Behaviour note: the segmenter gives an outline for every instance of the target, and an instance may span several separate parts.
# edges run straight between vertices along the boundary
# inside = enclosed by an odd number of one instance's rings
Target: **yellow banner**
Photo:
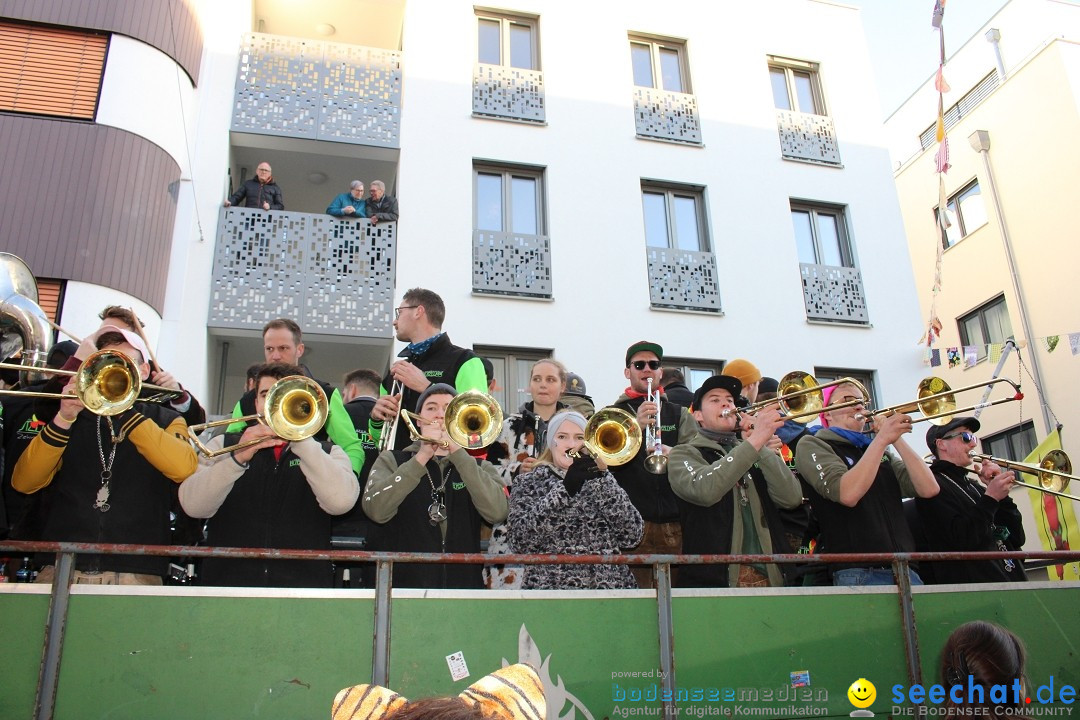
[[[1034,490],[1028,490],[1039,533],[1040,542],[1043,549],[1054,550],[1080,548],[1080,528],[1078,524],[1073,501],[1053,495]],[[1038,464],[1050,450],[1062,450],[1059,430],[1055,430],[1025,459],[1025,463]],[[1046,569],[1050,580],[1080,580],[1080,562],[1073,562],[1063,565],[1050,566]],[[1032,482],[1029,478],[1019,478],[1024,482]],[[1033,574],[1031,579],[1039,579]]]

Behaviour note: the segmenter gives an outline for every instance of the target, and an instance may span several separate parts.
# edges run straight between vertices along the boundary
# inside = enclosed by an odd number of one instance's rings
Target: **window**
[[[475,228],[479,230],[529,235],[545,235],[543,169],[534,168],[475,165]]]
[[[676,369],[680,370],[684,377],[684,383],[691,392],[695,392],[705,380],[712,376],[720,373],[726,361],[722,360],[706,360],[686,358],[665,357],[663,363],[664,370]]]
[[[947,227],[942,230],[942,242],[945,249],[950,248],[972,232],[987,223],[987,216],[978,181],[976,180],[966,186],[948,200],[945,218]],[[935,219],[938,219],[939,208],[935,208]]]
[[[870,396],[868,407],[872,408],[877,407],[877,401],[873,371],[849,369],[830,367],[820,367],[814,369],[814,375],[820,385],[841,378],[852,378],[862,384]],[[807,425],[818,424],[815,420]]]
[[[840,267],[854,267],[849,240],[844,208],[840,206],[816,205],[791,201],[791,211],[794,231],[800,263],[813,264]]]
[[[503,15],[478,10],[478,52],[477,61],[483,64],[498,65],[531,70],[539,70],[539,50],[537,40],[537,19],[519,16]]]
[[[1023,461],[1034,450],[1038,443],[1032,421],[1025,421],[1016,427],[982,438],[981,443],[983,452],[999,458],[1017,461]]]
[[[552,351],[548,350],[475,346],[474,353],[491,361],[497,388],[491,393],[499,403],[503,410],[505,416],[512,414],[525,402],[532,400],[529,393],[530,371],[535,361],[552,357]]]
[[[987,357],[987,344],[1001,344],[1013,335],[1010,318],[1004,296],[1000,296],[958,319],[959,332],[961,344],[965,346],[975,346],[977,350],[977,358],[980,362]]]
[[[826,115],[823,97],[820,84],[817,64],[789,59],[770,57],[768,65],[775,107],[781,110],[787,110],[809,114]]]
[[[643,182],[642,187],[643,212],[647,245],[651,247],[672,248],[706,253],[710,248],[706,221],[703,189],[689,186],[668,186]]]
[[[634,82],[636,86],[660,89],[672,92],[691,93],[685,42],[667,39],[653,39],[640,36],[630,36],[630,47]]]
[[[0,22],[0,110],[91,120],[95,117],[109,35],[56,27]]]

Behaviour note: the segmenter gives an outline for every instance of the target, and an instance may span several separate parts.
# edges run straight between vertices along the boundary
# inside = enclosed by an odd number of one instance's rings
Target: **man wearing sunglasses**
[[[936,459],[930,466],[940,487],[940,494],[931,498],[916,498],[916,506],[930,551],[980,551],[1019,550],[1026,540],[1020,512],[1008,493],[1015,483],[1015,472],[1005,471],[994,462],[982,462],[977,472],[982,484],[974,481],[969,473],[973,463],[970,453],[975,449],[980,422],[974,417],[959,417],[942,426],[931,426],[926,435],[926,443]],[[1025,581],[1026,577],[1021,561],[998,559],[934,563],[934,578],[942,583]]]
[[[668,455],[671,446],[688,442],[698,434],[697,423],[685,407],[661,400],[658,414],[657,403],[645,401],[650,378],[654,394],[662,398],[661,386],[663,349],[659,344],[643,340],[633,344],[626,350],[624,374],[630,385],[612,406],[634,414],[645,438],[650,429],[660,428],[663,455]],[[645,460],[655,450],[643,441],[636,456],[624,465],[609,468],[645,522],[643,540],[632,552],[646,554],[680,553],[682,548],[682,531],[679,519],[679,506],[668,480],[668,473],[652,474],[645,468]],[[654,587],[651,567],[631,567],[641,589]]]

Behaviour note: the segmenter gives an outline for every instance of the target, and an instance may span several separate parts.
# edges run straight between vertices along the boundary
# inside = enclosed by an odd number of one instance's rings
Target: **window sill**
[[[525,125],[536,126],[547,126],[548,122],[546,120],[535,120],[527,118],[522,118],[506,115],[499,115],[480,113],[473,111],[471,116],[475,119],[500,121],[516,123]]]
[[[507,292],[502,292],[484,291],[473,289],[471,295],[477,298],[485,298],[515,300],[520,300],[549,303],[554,302],[554,296],[519,294]]]
[[[820,326],[861,328],[866,329],[871,329],[875,326],[869,321],[865,322],[848,321],[815,319],[807,318],[806,320],[807,324]]]
[[[724,317],[726,313],[721,309],[696,308],[677,306],[668,306],[650,305],[650,310],[660,312],[666,312],[682,314],[701,315],[706,315],[712,317]]]
[[[844,166],[842,162],[836,162],[836,163],[787,155],[782,155],[782,160],[825,167],[840,169],[844,169]]]
[[[656,136],[652,136],[636,133],[635,135],[636,139],[677,145],[704,149],[707,146],[702,142],[685,141],[671,138]]]

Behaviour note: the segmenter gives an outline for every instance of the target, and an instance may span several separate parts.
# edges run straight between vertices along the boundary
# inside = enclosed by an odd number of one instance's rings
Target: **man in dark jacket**
[[[660,381],[661,385],[664,389],[665,398],[670,402],[689,408],[693,403],[694,394],[688,388],[685,383],[685,377],[681,370],[677,368],[664,368],[663,372],[663,376]]]
[[[380,530],[380,549],[389,551],[471,553],[479,552],[482,520],[490,524],[505,521],[508,511],[508,501],[498,471],[487,461],[474,459],[447,435],[444,422],[446,408],[456,393],[454,386],[437,382],[421,394],[415,408],[419,417],[416,428],[426,440],[415,441],[403,450],[381,452],[372,469],[362,499],[364,512],[374,521],[384,525]],[[483,588],[481,565],[426,565],[411,563],[397,563],[393,572],[393,586],[398,587],[456,588]]]
[[[18,492],[35,493],[48,488],[40,539],[47,541],[148,544],[167,544],[169,540],[169,514],[172,483],[181,483],[196,469],[197,458],[186,437],[187,425],[179,414],[159,404],[136,402],[130,410],[108,417],[91,413],[78,398],[61,399],[57,413],[26,448],[14,471],[11,484]],[[167,559],[149,556],[97,555],[80,554],[77,559],[75,581],[102,584],[160,584],[168,563]],[[145,377],[149,372],[147,348],[139,336],[127,330],[108,328],[96,337],[96,348],[114,350],[127,356]],[[50,582],[53,574],[51,565],[40,572],[38,582]],[[64,390],[72,394],[75,383],[73,378]]]
[[[210,519],[207,525],[207,541],[211,546],[330,550],[331,518],[352,509],[360,490],[349,459],[342,448],[329,442],[320,442],[311,437],[291,443],[280,438],[264,423],[247,426],[242,433],[228,433],[210,440],[211,450],[257,440],[257,444],[212,458],[200,458],[199,468],[180,489],[180,501],[188,516]],[[330,587],[333,579],[330,561],[280,560],[204,558],[201,573],[202,584],[236,586]],[[263,415],[268,392],[278,380],[303,373],[299,367],[281,363],[266,364],[257,372],[256,411]]]
[[[667,454],[672,446],[690,441],[697,433],[698,425],[686,408],[674,403],[660,401],[659,414],[657,403],[646,401],[649,379],[656,395],[662,394],[659,384],[663,351],[659,343],[640,341],[627,348],[624,373],[630,384],[613,405],[635,416],[645,439],[653,429],[660,432],[663,454]],[[679,517],[679,506],[669,483],[667,470],[657,475],[646,470],[645,461],[655,450],[643,441],[637,453],[628,463],[610,468],[613,474],[645,521],[644,538],[633,552],[642,554],[661,553],[679,554],[682,549],[682,533]],[[651,567],[632,567],[640,588],[653,588],[653,575]]]
[[[225,207],[236,205],[243,201],[245,207],[267,210],[284,210],[282,191],[273,179],[270,165],[265,162],[259,164],[256,171],[256,178],[246,180],[224,203]]]
[[[980,422],[975,417],[959,417],[942,426],[931,426],[926,435],[927,445],[936,458],[930,467],[942,491],[932,498],[916,498],[915,502],[930,551],[980,551],[1019,550],[1026,540],[1020,512],[1008,494],[1015,481],[1014,471],[1004,471],[994,462],[982,462],[978,471],[982,484],[973,481],[968,474],[972,459],[969,453],[975,448]],[[1026,577],[1020,561],[999,559],[933,563],[934,579],[941,583],[1024,581]]]
[[[372,225],[382,222],[392,222],[398,220],[398,204],[396,198],[385,194],[385,184],[379,180],[375,180],[370,183],[370,195],[366,204],[366,211]]]

